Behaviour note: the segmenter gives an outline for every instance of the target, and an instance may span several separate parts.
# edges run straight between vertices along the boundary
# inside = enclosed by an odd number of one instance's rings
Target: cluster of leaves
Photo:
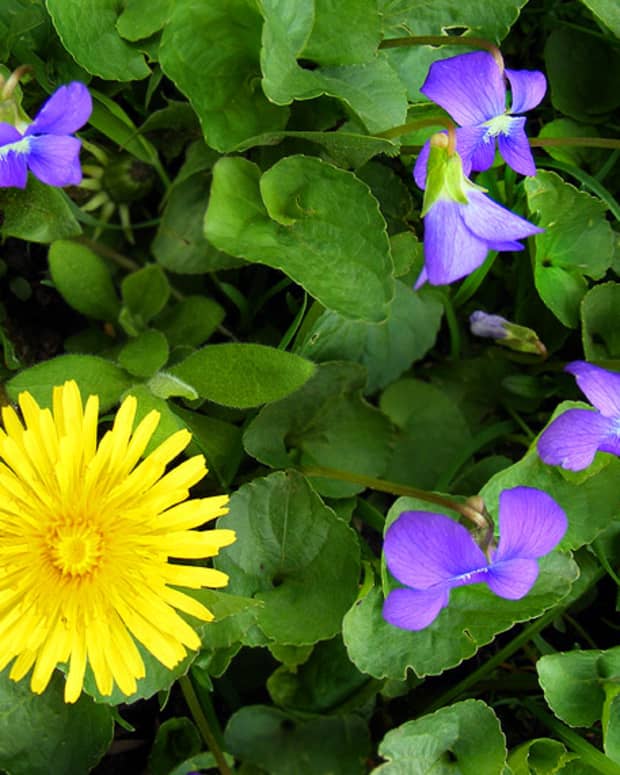
[[[204,647],[170,672],[146,655],[147,673],[134,697],[100,697],[91,681],[78,705],[64,706],[59,675],[42,697],[0,676],[0,768],[11,775],[63,772],[88,772],[104,754],[134,702],[159,694],[162,708],[177,678],[187,673],[220,746],[243,773],[451,772],[526,775],[612,773],[620,768],[620,649],[613,644],[620,506],[619,461],[601,453],[591,468],[576,475],[542,464],[532,444],[560,400],[579,396],[561,365],[581,357],[613,369],[620,364],[620,282],[616,150],[558,144],[536,152],[539,173],[521,182],[500,163],[476,178],[495,198],[544,228],[521,254],[494,254],[458,287],[411,289],[422,265],[421,198],[411,179],[411,163],[427,132],[394,137],[394,127],[441,115],[418,91],[433,60],[465,51],[462,46],[383,47],[381,42],[408,35],[471,35],[500,43],[510,66],[546,70],[551,92],[528,126],[545,141],[612,135],[620,102],[620,18],[615,0],[583,0],[582,4],[530,1],[307,0],[5,0],[0,9],[0,58],[10,69],[32,64],[33,79],[23,86],[23,107],[33,115],[45,94],[71,79],[88,83],[95,104],[81,158],[100,185],[61,191],[30,179],[27,188],[0,190],[4,285],[0,335],[7,400],[27,389],[44,406],[54,386],[71,377],[110,410],[129,392],[138,398],[140,417],[157,408],[162,417],[152,445],[185,426],[210,466],[205,492],[231,492],[230,513],[221,524],[236,531],[238,540],[215,561],[231,578],[227,593],[202,593],[217,621],[199,627]],[[547,491],[567,512],[570,527],[558,551],[543,559],[536,587],[520,602],[497,598],[483,585],[458,588],[436,621],[420,633],[401,631],[384,622],[380,610],[390,583],[379,561],[382,531],[403,509],[432,510],[410,495],[395,501],[366,485],[377,479],[464,497],[480,492],[493,515],[500,491],[523,484]],[[181,775],[215,766],[174,690],[149,756],[154,775]],[[535,330],[549,352],[548,359],[501,350],[468,334],[468,316],[482,308]],[[95,189],[112,207],[104,218],[86,203]],[[131,213],[131,228],[109,216],[117,206]]]

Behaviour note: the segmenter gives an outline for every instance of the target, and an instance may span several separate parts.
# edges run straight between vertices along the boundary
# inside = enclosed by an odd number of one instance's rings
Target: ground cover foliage
[[[620,460],[604,450],[578,472],[543,462],[535,445],[542,430],[568,410],[591,409],[565,365],[577,360],[620,371],[619,165],[620,17],[616,0],[461,0],[340,0],[7,0],[0,4],[0,71],[6,80],[17,67],[29,65],[12,97],[30,117],[59,86],[76,80],[88,85],[94,108],[80,136],[83,183],[59,189],[30,175],[26,188],[0,187],[2,375],[5,405],[27,390],[42,407],[50,405],[53,387],[74,379],[83,396],[98,394],[104,430],[124,397],[136,396],[138,421],[154,409],[161,417],[145,454],[180,429],[192,432],[188,454],[204,454],[210,474],[193,489],[198,497],[230,494],[229,513],[217,523],[237,536],[212,562],[230,578],[227,588],[192,592],[216,616],[213,622],[190,621],[203,644],[170,670],[139,645],[146,671],[134,694],[103,693],[88,669],[79,701],[66,704],[62,666],[42,694],[0,672],[0,769],[9,775],[234,772],[250,775],[394,774],[585,775],[620,772],[620,647],[616,646],[620,547]],[[538,174],[523,178],[501,160],[471,178],[494,200],[541,229],[519,250],[491,250],[483,264],[454,284],[414,286],[424,265],[423,195],[411,176],[415,160],[429,136],[443,128],[448,114],[420,92],[432,62],[481,48],[453,41],[464,36],[499,44],[508,68],[545,72],[548,92],[527,119]],[[569,525],[558,547],[544,556],[532,591],[517,600],[499,597],[485,584],[458,586],[435,620],[416,632],[395,627],[382,616],[385,597],[397,586],[382,556],[383,534],[404,511],[441,512],[457,519],[466,499],[479,495],[497,524],[500,493],[522,487],[542,489],[565,511]],[[480,310],[517,324],[485,338],[471,333],[469,315]],[[423,41],[393,42],[408,36],[453,36],[445,46]]]

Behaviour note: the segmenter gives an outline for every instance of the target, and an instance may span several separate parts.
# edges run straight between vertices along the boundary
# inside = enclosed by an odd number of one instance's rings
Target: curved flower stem
[[[472,522],[479,528],[486,530],[489,528],[489,518],[483,514],[478,498],[472,499],[472,503],[461,503],[438,494],[401,484],[340,470],[314,465],[316,466],[303,466],[299,469],[301,473],[307,476],[328,478],[360,485],[370,489],[395,495],[414,497],[427,502],[443,506],[462,515]]]
[[[221,775],[232,775],[232,771],[226,761],[223,753],[211,729],[206,716],[202,708],[190,679],[186,674],[179,678],[179,684],[188,707],[195,721],[206,744],[216,760]]]
[[[20,66],[16,70],[12,72],[8,79],[5,80],[1,75],[0,78],[0,86],[1,90],[0,95],[0,100],[6,100],[11,97],[21,78],[25,73],[33,71],[33,66],[25,64]]]
[[[451,45],[459,45],[487,50],[493,56],[503,73],[504,67],[504,63],[502,55],[498,47],[490,41],[482,38],[475,37],[453,36],[441,35],[437,36],[429,35],[427,36],[413,36],[389,39],[384,40],[380,43],[379,48],[391,48],[407,46],[424,45],[436,46]]]
[[[399,137],[421,128],[428,127],[444,127],[449,133],[455,131],[456,126],[452,120],[444,116],[436,116],[423,119],[418,119],[379,133],[373,136],[388,139]]]

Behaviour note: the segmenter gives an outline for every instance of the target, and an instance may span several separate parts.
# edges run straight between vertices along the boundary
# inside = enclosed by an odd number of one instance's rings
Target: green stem
[[[444,35],[427,35],[425,36],[410,36],[399,38],[386,39],[381,42],[379,46],[380,49],[421,45],[440,46],[447,45],[466,46],[469,48],[478,48],[486,50],[493,55],[503,73],[504,67],[503,57],[498,47],[490,41],[479,37],[450,36]]]
[[[438,295],[440,295],[444,309],[445,316],[450,338],[450,358],[457,361],[460,357],[461,347],[461,338],[458,321],[454,308],[452,300],[446,291],[438,291]]]
[[[435,116],[427,118],[415,120],[402,125],[397,126],[383,132],[375,134],[375,137],[390,139],[402,136],[410,133],[418,129],[429,127],[442,127],[454,133],[456,126],[453,121],[444,116]]]
[[[395,495],[414,497],[424,501],[445,507],[460,514],[481,528],[488,529],[488,520],[482,515],[478,509],[466,503],[459,503],[451,499],[435,493],[401,484],[331,468],[316,465],[314,466],[303,466],[298,470],[307,477],[322,477],[356,484],[370,489]]]
[[[579,146],[618,149],[620,148],[620,139],[593,137],[560,137],[554,138],[550,137],[546,138],[538,137],[529,139],[529,143],[531,147],[559,147],[566,146],[568,147]]]
[[[187,675],[179,677],[179,683],[187,705],[202,736],[204,741],[214,757],[221,775],[232,775],[232,772],[226,761],[223,753],[212,731],[206,716],[202,708],[190,679]]]
[[[611,760],[603,753],[589,743],[583,738],[556,718],[539,707],[536,703],[529,699],[523,699],[522,704],[540,721],[558,737],[565,742],[570,749],[579,754],[583,763],[588,765],[604,775],[620,775],[620,765]]]

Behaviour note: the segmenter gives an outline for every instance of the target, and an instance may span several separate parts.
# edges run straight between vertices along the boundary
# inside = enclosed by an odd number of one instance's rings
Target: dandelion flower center
[[[80,576],[89,573],[97,568],[102,554],[103,542],[101,534],[90,526],[82,524],[75,524],[61,527],[55,531],[51,551],[52,560],[55,566],[63,573],[72,576]]]

